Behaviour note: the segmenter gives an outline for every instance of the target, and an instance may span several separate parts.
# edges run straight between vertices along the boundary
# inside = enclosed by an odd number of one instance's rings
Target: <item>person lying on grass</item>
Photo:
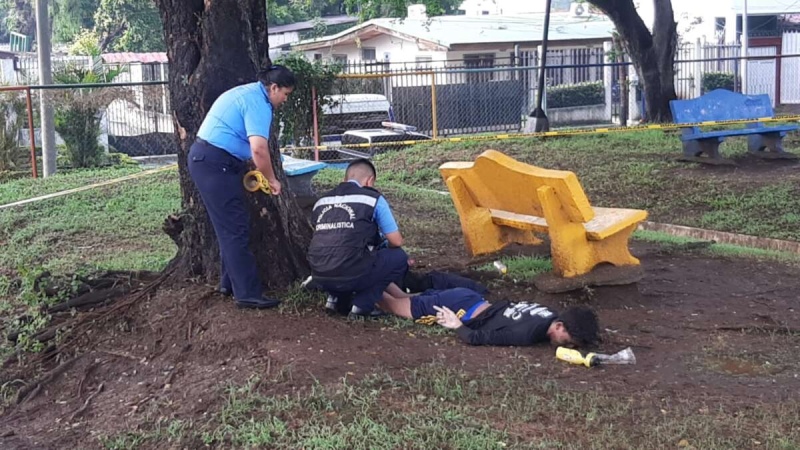
[[[444,290],[429,290],[417,295],[403,296],[392,296],[385,292],[383,300],[378,305],[383,311],[424,324],[437,323],[446,328],[455,330],[460,339],[469,345],[527,346],[548,341],[557,346],[586,347],[597,343],[599,326],[596,314],[587,307],[572,307],[560,313],[536,303],[502,301],[492,304],[488,302],[477,292],[464,288],[455,288]]]

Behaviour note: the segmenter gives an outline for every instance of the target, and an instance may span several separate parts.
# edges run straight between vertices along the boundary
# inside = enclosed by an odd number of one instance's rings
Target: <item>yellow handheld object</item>
[[[244,177],[243,181],[244,187],[247,191],[252,192],[256,192],[260,190],[266,194],[272,194],[266,179],[261,172],[257,170],[254,170],[247,173]]]
[[[595,353],[589,353],[584,357],[580,352],[580,351],[563,347],[558,347],[556,353],[556,358],[569,363],[577,365],[583,365],[587,367],[592,367],[597,365],[598,361]]]

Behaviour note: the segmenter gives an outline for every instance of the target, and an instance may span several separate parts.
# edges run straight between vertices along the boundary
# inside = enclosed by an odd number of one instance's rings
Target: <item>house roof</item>
[[[348,42],[357,38],[363,40],[382,34],[388,34],[401,38],[427,44],[440,50],[449,49],[454,45],[469,44],[540,42],[542,38],[544,23],[544,14],[528,14],[516,16],[441,16],[428,19],[395,19],[391,18],[373,19],[334,35],[296,43],[291,46],[299,50],[311,50]],[[609,39],[614,28],[612,22],[604,17],[598,16],[579,18],[564,14],[553,14],[551,18],[549,37],[549,41],[591,40]]]
[[[309,30],[314,28],[314,20],[310,21],[303,21],[290,24],[275,26],[268,26],[268,34],[278,34],[288,32]],[[328,26],[350,23],[356,23],[359,18],[345,15],[336,16],[322,17],[321,20]]]
[[[120,52],[122,53],[103,53],[101,56],[105,63],[112,64],[141,63],[168,63],[167,53],[163,52],[141,53]]]

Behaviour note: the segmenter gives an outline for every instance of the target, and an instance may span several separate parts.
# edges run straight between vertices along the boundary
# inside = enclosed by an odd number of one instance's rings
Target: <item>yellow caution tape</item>
[[[564,129],[556,131],[529,133],[488,135],[463,137],[441,138],[426,140],[410,140],[390,142],[354,144],[331,146],[324,145],[318,146],[295,147],[287,148],[287,150],[335,150],[339,148],[363,148],[384,147],[416,145],[422,143],[457,143],[467,141],[475,141],[498,140],[526,138],[571,136],[580,135],[623,133],[656,130],[675,130],[687,128],[713,126],[736,125],[752,123],[767,123],[800,121],[800,115],[786,115],[772,118],[764,118],[741,120],[717,121],[708,121],[692,123],[672,124],[648,124],[625,127],[609,127]]]
[[[0,206],[0,210],[24,205],[40,201],[46,200],[93,189],[100,187],[111,185],[148,176],[154,174],[178,168],[177,163],[159,168],[145,171],[110,180],[99,182],[84,186],[35,197],[7,204]]]
[[[266,194],[271,194],[270,188],[266,179],[260,171],[254,170],[249,172],[244,176],[243,181],[244,186],[247,191],[254,193],[260,190]]]

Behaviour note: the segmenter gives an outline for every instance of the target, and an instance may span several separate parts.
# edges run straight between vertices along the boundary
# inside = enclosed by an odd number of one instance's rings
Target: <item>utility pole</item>
[[[742,31],[742,53],[744,58],[747,58],[749,53],[749,41],[748,18],[748,0],[743,0]],[[749,60],[743,58],[742,65],[742,94],[748,94],[748,70]]]
[[[52,85],[51,46],[51,41],[48,8],[48,0],[36,0],[36,15],[37,47],[39,71],[39,85]],[[57,158],[55,144],[54,113],[52,105],[45,94],[46,91],[40,91],[40,98],[41,136],[43,160],[43,176],[47,177],[55,174]]]

